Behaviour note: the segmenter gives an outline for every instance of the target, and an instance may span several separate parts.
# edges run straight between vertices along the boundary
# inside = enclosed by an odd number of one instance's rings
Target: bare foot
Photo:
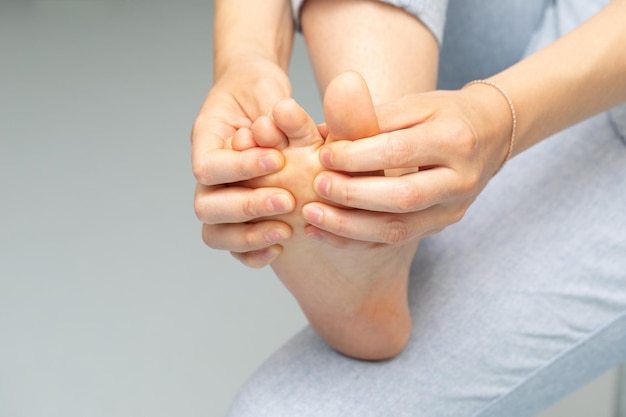
[[[293,227],[293,237],[283,244],[283,252],[271,265],[277,275],[296,298],[313,327],[333,348],[349,356],[373,360],[388,358],[398,354],[404,347],[410,334],[411,323],[407,302],[407,287],[410,264],[417,247],[417,241],[394,246],[379,244],[363,245],[360,249],[336,247],[312,239],[305,234],[306,223],[301,212],[304,204],[321,200],[314,191],[312,183],[316,175],[324,169],[319,161],[318,150],[325,142],[312,118],[293,100],[289,99],[277,103],[273,110],[273,123],[267,118],[262,118],[253,124],[250,134],[243,132],[232,141],[235,148],[246,147],[255,142],[260,145],[272,143],[282,150],[286,163],[284,169],[275,174],[242,183],[248,187],[275,186],[287,189],[293,194],[297,205],[296,210],[288,215],[277,217]],[[379,130],[373,105],[365,82],[358,73],[348,72],[339,76],[328,86],[324,99],[324,108],[328,133],[327,141],[340,140],[354,140],[375,135]]]

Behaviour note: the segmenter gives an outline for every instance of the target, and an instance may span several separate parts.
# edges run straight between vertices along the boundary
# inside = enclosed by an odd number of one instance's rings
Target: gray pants
[[[626,360],[626,158],[624,106],[609,113],[602,114],[560,133],[512,160],[483,192],[461,222],[423,241],[413,263],[409,298],[414,322],[413,336],[404,353],[389,362],[369,363],[348,359],[329,349],[310,328],[303,330],[265,363],[245,386],[231,408],[230,417],[361,417],[416,416],[443,417],[531,416],[584,383]],[[471,79],[489,76],[580,23],[604,3],[587,0],[550,2],[541,0],[505,1],[450,0],[443,40],[441,86],[458,87]]]

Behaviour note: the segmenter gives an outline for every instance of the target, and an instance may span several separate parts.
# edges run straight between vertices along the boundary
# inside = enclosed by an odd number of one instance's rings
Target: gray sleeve
[[[401,8],[420,19],[429,29],[434,34],[440,45],[443,37],[448,0],[378,0]],[[299,28],[299,20],[300,8],[304,0],[291,0],[294,17]]]

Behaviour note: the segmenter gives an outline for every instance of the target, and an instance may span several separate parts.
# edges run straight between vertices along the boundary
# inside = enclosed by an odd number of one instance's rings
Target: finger
[[[390,244],[396,244],[423,237],[441,230],[445,225],[450,224],[443,221],[449,217],[440,215],[444,211],[437,206],[415,213],[396,214],[344,209],[319,203],[311,203],[303,206],[303,214],[306,220],[314,226],[341,237],[358,240]]]
[[[304,230],[307,237],[314,240],[322,242],[337,249],[358,251],[367,250],[383,245],[384,244],[351,239],[345,237],[339,236],[319,228],[312,225],[307,225]]]
[[[432,118],[436,113],[435,101],[431,94],[412,94],[393,101],[377,105],[375,109],[381,132],[388,132],[396,130],[405,129],[415,125],[423,123]]]
[[[295,206],[295,199],[288,191],[278,188],[264,188],[252,189],[244,187],[226,187],[216,188],[197,185],[194,203],[194,208],[197,216],[204,224],[239,223],[270,216],[292,212]]]
[[[464,198],[471,194],[473,188],[469,181],[460,180],[454,171],[446,168],[435,168],[405,175],[398,177],[352,176],[330,171],[326,171],[317,175],[314,181],[315,191],[323,198],[341,206],[379,212],[396,213],[405,213],[423,210],[437,204],[444,204],[452,199]]]
[[[249,267],[258,269],[266,266],[278,258],[282,251],[282,247],[279,245],[273,245],[273,246],[255,251],[252,251],[243,253],[231,252],[231,255]]]
[[[208,100],[204,105],[193,125],[191,134],[192,152],[201,154],[222,148],[224,141],[233,135],[237,129],[244,127],[250,127],[251,123],[249,118],[237,114],[239,110],[227,107],[221,110],[213,101]]]
[[[213,152],[224,148],[226,141],[233,136],[238,129],[248,127],[252,124],[248,118],[238,115],[233,108],[229,113],[228,108],[222,109],[214,104],[214,100],[207,99],[203,105],[203,108],[193,125],[191,134],[192,154],[192,166],[194,173],[202,173],[205,168],[204,159]]]
[[[438,121],[423,124],[404,129],[383,133],[379,135],[352,142],[348,141],[339,141],[324,145],[320,151],[321,162],[327,167],[336,170],[347,172],[361,172],[403,168],[448,165],[453,157],[458,153],[462,146],[471,146],[471,141],[466,141],[470,135],[466,130],[466,126],[451,122]]]
[[[197,154],[193,155],[192,166],[195,178],[200,184],[209,185],[225,184],[242,181],[261,176],[278,171],[284,166],[284,158],[278,150],[254,147],[241,152],[232,150],[223,149],[213,150],[202,155]]]
[[[241,253],[263,249],[288,239],[292,233],[291,229],[287,224],[277,221],[268,220],[254,223],[220,224],[216,225],[204,224],[202,228],[202,238],[205,244],[211,248],[221,250],[227,250]]]

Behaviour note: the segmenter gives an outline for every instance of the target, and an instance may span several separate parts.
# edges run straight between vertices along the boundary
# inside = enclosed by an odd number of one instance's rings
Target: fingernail
[[[263,170],[268,172],[272,172],[278,170],[280,167],[280,160],[274,155],[265,155],[259,158],[259,163]]]
[[[282,194],[272,195],[268,200],[268,205],[269,209],[273,212],[279,213],[283,213],[287,212],[291,210],[291,200],[286,196]]]
[[[313,224],[321,224],[323,217],[323,211],[319,207],[312,205],[314,206],[305,206],[303,209],[303,214],[306,220]]]
[[[323,147],[320,151],[320,159],[323,165],[327,167],[331,167],[333,166],[332,159],[332,152],[328,149]]]
[[[285,235],[282,231],[278,230],[269,230],[265,235],[265,240],[267,244],[274,244],[282,241],[286,239]]]
[[[330,178],[324,175],[320,175],[316,178],[315,183],[315,188],[317,192],[320,196],[327,197],[330,195],[331,182]]]

